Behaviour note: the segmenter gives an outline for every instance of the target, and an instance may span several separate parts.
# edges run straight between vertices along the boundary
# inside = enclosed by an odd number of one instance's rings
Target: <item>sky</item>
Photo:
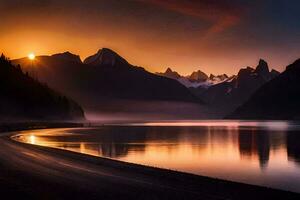
[[[185,76],[196,70],[201,70],[209,74],[236,74],[241,67],[256,66],[260,58],[265,59],[271,67],[281,71],[289,64],[300,57],[300,0],[294,0],[156,0],[0,0],[0,51],[12,59],[26,56],[32,52],[38,55],[48,55],[68,51],[80,55],[81,59],[93,54],[103,47],[109,48],[117,52],[132,64],[142,66],[152,72],[160,72],[169,67]]]

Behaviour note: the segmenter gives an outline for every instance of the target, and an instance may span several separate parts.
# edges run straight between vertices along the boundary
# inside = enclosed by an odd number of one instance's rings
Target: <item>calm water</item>
[[[177,170],[202,175],[252,184],[261,185],[293,191],[300,192],[300,127],[296,123],[286,122],[250,122],[228,121],[194,121],[190,122],[169,122],[138,124],[131,124],[115,126],[105,126],[97,128],[43,130],[22,132],[17,139],[33,144],[54,147],[92,155],[101,156],[129,162]]]

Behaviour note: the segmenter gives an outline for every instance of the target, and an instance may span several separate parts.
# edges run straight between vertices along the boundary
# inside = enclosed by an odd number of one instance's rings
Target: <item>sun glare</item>
[[[35,58],[35,54],[34,53],[30,53],[28,56],[28,57],[30,60],[34,60]]]

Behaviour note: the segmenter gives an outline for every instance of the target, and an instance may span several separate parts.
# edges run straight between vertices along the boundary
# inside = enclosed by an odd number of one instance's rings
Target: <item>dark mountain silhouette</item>
[[[175,79],[175,80],[180,78],[183,77],[179,74],[177,73],[179,72],[174,71],[170,68],[166,68],[168,69],[164,72],[162,73],[157,73],[155,74],[159,75],[173,79]]]
[[[193,72],[189,77],[189,79],[190,81],[203,82],[209,79],[208,75],[203,72],[200,70]]]
[[[259,62],[258,66],[257,67],[254,72],[256,73],[266,81],[268,81],[274,78],[280,74],[280,73],[273,69],[272,69],[270,73],[269,68],[267,62],[265,62],[265,61],[261,59]]]
[[[0,61],[0,116],[1,120],[21,119],[52,120],[65,120],[84,119],[84,113],[80,106],[73,101],[64,96],[62,96],[56,92],[50,89],[45,85],[43,85],[26,74],[22,72],[20,65],[16,66],[12,65],[10,61],[2,54]]]
[[[22,64],[24,70],[28,72],[42,82],[46,83],[50,86],[70,96],[85,106],[90,107],[94,106],[101,110],[105,110],[126,111],[130,110],[129,101],[143,101],[147,102],[156,101],[182,102],[195,103],[201,103],[201,101],[182,85],[174,80],[147,72],[144,68],[131,65],[123,58],[115,52],[105,48],[100,50],[94,55],[87,58],[82,63],[79,57],[68,52],[49,56],[38,56],[33,63],[26,58],[15,60],[13,63]]]
[[[84,60],[84,64],[96,66],[102,66],[119,67],[131,67],[129,63],[115,52],[109,49],[105,48],[104,48],[102,49],[101,49],[95,54],[91,56],[90,56]]]
[[[232,112],[236,108],[241,105],[259,88],[264,84],[272,79],[277,76],[278,76],[279,72],[272,70],[270,73],[268,65],[264,60],[260,60],[258,66],[254,69],[250,67],[242,68],[238,73],[238,75],[229,78],[223,82],[217,84],[210,87],[206,90],[200,87],[197,92],[194,89],[194,93],[204,100],[204,101],[220,110],[224,111],[224,114]]]
[[[75,55],[69,52],[63,52],[65,53],[60,53],[52,55],[52,57],[63,60],[72,62],[77,63],[82,63],[82,62],[79,56],[77,55]]]
[[[284,72],[277,77],[270,81],[265,84],[252,95],[250,99],[231,114],[228,118],[255,119],[300,119],[300,108],[299,104],[300,100],[300,59],[288,66]]]

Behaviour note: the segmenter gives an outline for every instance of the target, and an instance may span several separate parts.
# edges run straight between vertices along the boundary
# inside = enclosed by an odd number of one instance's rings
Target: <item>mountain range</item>
[[[168,69],[164,72],[162,73],[155,73],[158,75],[166,77],[177,80],[179,82],[188,88],[203,88],[205,89],[211,86],[219,83],[224,81],[229,78],[226,74],[218,75],[216,76],[212,74],[209,76],[205,73],[200,70],[192,72],[191,74],[187,76],[183,76],[178,73],[179,72],[174,71],[170,68],[166,68]]]
[[[41,82],[79,102],[86,110],[104,113],[108,112],[116,114],[136,112],[146,114],[153,113],[160,115],[166,113],[185,118],[221,118],[225,117],[245,119],[266,118],[279,119],[283,118],[292,119],[299,117],[296,103],[299,97],[298,80],[296,76],[299,72],[299,60],[287,67],[286,71],[281,74],[274,69],[270,70],[267,62],[261,59],[255,68],[245,67],[240,69],[237,75],[229,76],[225,73],[220,75],[208,75],[200,70],[193,72],[187,76],[183,76],[169,68],[164,73],[150,73],[141,67],[132,65],[117,53],[104,47],[94,54],[81,61],[80,57],[69,52],[61,53],[50,56],[37,56],[35,60],[31,61],[27,58],[13,60],[12,63],[21,65],[22,70]],[[293,98],[289,104],[288,98]]]
[[[205,90],[201,88],[197,88],[195,93],[200,97],[206,102],[224,111],[224,114],[229,113],[236,109],[237,107],[241,105],[258,89],[263,85],[271,80],[280,74],[280,73],[274,70],[270,71],[267,62],[261,59],[259,63],[255,69],[251,67],[246,67],[239,70],[238,74],[228,79],[221,83],[212,86]]]
[[[237,75],[229,76],[225,74],[215,76],[211,74],[210,76],[209,76],[200,70],[197,71],[188,76],[182,76],[169,68],[163,73],[158,73],[159,75],[168,77],[176,80],[190,89],[190,91],[201,99],[209,105],[218,113],[219,117],[222,117],[229,113],[233,112],[237,107],[241,105],[260,87],[280,74],[279,72],[274,69],[270,71],[267,62],[261,59],[258,65],[255,69],[251,67],[247,67],[240,69]]]
[[[300,108],[299,104],[300,100],[300,58],[292,64],[286,67],[286,70],[278,76],[265,84],[260,88],[241,106],[226,118],[232,118],[236,119],[240,118],[245,119],[269,119],[284,120],[282,119],[291,120],[300,120]]]
[[[29,73],[29,74],[43,83],[47,83],[51,87],[71,97],[80,103],[85,108],[91,110],[95,110],[103,112],[128,112],[132,111],[151,112],[153,111],[158,112],[165,109],[170,105],[174,103],[183,103],[199,105],[203,102],[184,86],[175,80],[157,75],[146,71],[144,68],[132,65],[115,52],[107,48],[103,48],[93,55],[90,56],[82,62],[78,56],[68,52],[57,54],[50,56],[37,56],[35,60],[31,61],[27,58],[13,60],[13,63],[21,65],[23,70]],[[167,104],[158,103],[158,109],[152,106],[145,111],[146,105],[141,102],[149,103],[158,102],[170,102]]]
[[[84,111],[79,105],[72,100],[58,93],[51,89],[46,85],[40,83],[32,78],[27,74],[22,71],[20,66],[15,66],[2,54],[0,61],[0,117],[1,121],[15,119],[24,120],[80,120],[84,119]]]

